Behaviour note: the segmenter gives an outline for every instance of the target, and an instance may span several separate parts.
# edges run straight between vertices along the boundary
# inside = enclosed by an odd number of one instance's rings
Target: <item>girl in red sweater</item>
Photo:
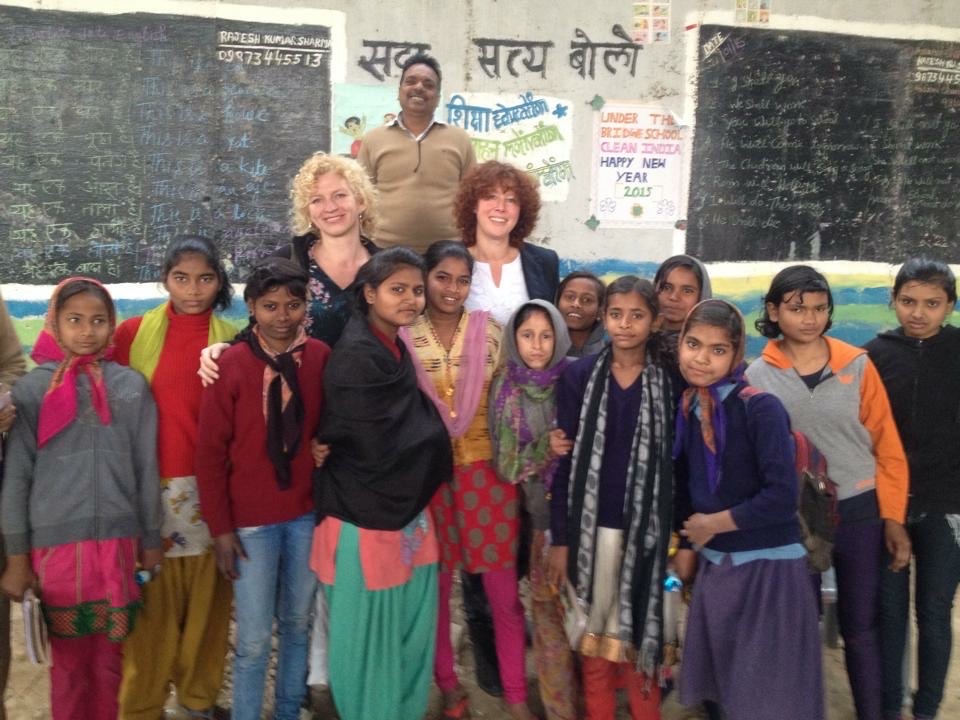
[[[120,695],[121,715],[129,720],[154,720],[162,715],[170,678],[176,686],[179,704],[189,713],[212,712],[221,683],[227,643],[231,596],[230,582],[218,575],[209,529],[201,518],[194,461],[202,384],[196,373],[198,352],[212,342],[232,338],[237,329],[213,313],[230,306],[232,289],[214,243],[200,236],[183,236],[170,243],[160,274],[170,299],[143,315],[125,320],[115,331],[116,360],[141,372],[151,385],[159,414],[158,453],[163,514],[162,529],[165,569],[143,587],[143,607],[134,629],[124,643],[123,678]]]
[[[279,641],[274,713],[276,720],[297,720],[305,693],[309,631],[316,579],[308,565],[314,522],[311,474],[314,466],[310,443],[318,426],[323,398],[322,378],[330,350],[324,343],[307,337],[303,325],[306,309],[308,275],[293,262],[279,258],[268,258],[257,265],[246,282],[244,297],[255,324],[221,356],[219,382],[205,389],[201,400],[196,466],[202,513],[214,538],[217,565],[223,575],[233,581],[237,632],[231,717],[235,720],[259,720],[275,617]]]

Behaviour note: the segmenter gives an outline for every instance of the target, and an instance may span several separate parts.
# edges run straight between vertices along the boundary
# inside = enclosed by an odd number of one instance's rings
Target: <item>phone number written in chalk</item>
[[[222,62],[258,66],[292,66],[301,65],[305,67],[320,67],[323,61],[324,53],[295,50],[279,50],[275,49],[257,50],[220,48],[217,52],[217,59]]]

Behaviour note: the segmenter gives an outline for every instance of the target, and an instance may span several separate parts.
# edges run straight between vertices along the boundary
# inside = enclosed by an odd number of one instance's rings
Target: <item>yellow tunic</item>
[[[446,402],[452,401],[461,360],[464,353],[464,340],[468,316],[464,311],[456,330],[449,354],[439,341],[426,315],[422,315],[409,329],[412,340],[411,352],[415,353],[433,382],[439,397]],[[454,462],[458,466],[492,458],[492,448],[487,422],[489,387],[492,379],[499,367],[502,332],[501,325],[489,317],[487,324],[486,335],[487,351],[484,383],[478,408],[468,430],[462,437],[453,439]]]

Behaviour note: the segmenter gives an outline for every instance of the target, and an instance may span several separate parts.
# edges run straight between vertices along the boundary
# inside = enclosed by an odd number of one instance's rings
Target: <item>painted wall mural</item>
[[[836,307],[831,335],[859,346],[872,339],[879,331],[896,327],[895,314],[889,305],[890,289],[899,266],[880,263],[827,262],[811,264],[825,274],[831,285]],[[752,327],[761,307],[761,300],[774,274],[784,265],[771,262],[721,263],[707,265],[715,295],[731,301],[739,307],[748,321],[748,358],[758,357],[766,340]],[[21,342],[27,350],[31,347],[42,325],[42,320],[52,286],[6,285],[3,292]],[[608,281],[625,274],[633,274],[652,279],[656,271],[657,262],[631,262],[610,258],[582,262],[563,257],[561,261],[561,276],[575,269],[588,269]],[[164,294],[158,284],[110,285],[121,319],[140,314],[162,300]],[[242,302],[236,300],[226,316],[239,327],[245,325],[247,314]],[[960,321],[955,312],[948,321],[955,325]],[[960,265],[953,265],[954,272],[960,276]],[[243,294],[239,287],[237,297]]]
[[[368,131],[378,126],[392,123],[399,111],[397,96],[397,88],[393,85],[365,85],[344,83],[334,85],[330,147],[330,153],[356,158],[359,152],[362,136]]]
[[[478,162],[493,160],[510,163],[525,170],[538,180],[543,201],[558,202],[567,199],[570,183],[575,177],[571,161],[573,130],[573,115],[571,101],[525,92],[518,96],[510,96],[481,93],[456,92],[452,94],[444,107],[446,122],[463,129],[471,136]]]

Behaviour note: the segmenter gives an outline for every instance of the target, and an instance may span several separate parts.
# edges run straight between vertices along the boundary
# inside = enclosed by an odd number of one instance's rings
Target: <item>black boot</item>
[[[494,630],[491,612],[482,581],[482,575],[461,572],[461,584],[465,618],[473,650],[477,684],[484,692],[500,698],[503,694],[494,638]]]
[[[721,707],[718,703],[711,701],[705,701],[704,706],[708,719],[709,720],[726,720],[726,716]]]

